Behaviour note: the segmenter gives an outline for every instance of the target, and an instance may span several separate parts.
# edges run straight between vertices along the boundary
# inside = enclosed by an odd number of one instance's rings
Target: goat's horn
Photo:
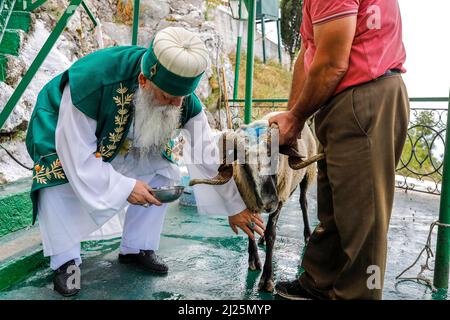
[[[221,158],[222,164],[226,164],[228,158],[228,154],[233,151],[233,160],[234,162],[237,158],[237,139],[233,132],[224,132],[219,140],[219,150],[221,153]],[[232,144],[233,142],[232,149],[227,149],[227,140],[231,139]]]
[[[217,185],[222,185],[228,182],[233,176],[233,166],[229,164],[228,165],[222,164],[219,168],[218,170],[219,172],[217,176],[213,178],[209,179],[194,179],[190,181],[189,186],[193,186],[198,184]]]
[[[275,123],[273,123],[270,127],[268,136],[267,137],[268,140],[267,143],[269,150],[270,150],[272,142],[272,131],[270,130],[278,130],[279,128],[277,124]]]
[[[279,128],[277,124],[275,123],[274,123],[270,126],[269,130],[269,134],[267,136],[267,149],[268,157],[271,157],[272,145],[272,130],[278,130]]]
[[[290,157],[299,158],[303,158],[303,155],[300,154],[298,150],[298,146],[296,145],[283,145],[279,146],[279,153],[286,155]],[[267,142],[268,146],[268,150],[269,158],[271,153],[272,136],[272,132],[269,133]],[[270,127],[271,131],[273,129],[278,130],[279,126],[275,123],[273,123]],[[296,159],[297,161],[300,159]]]
[[[325,158],[325,153],[321,153],[314,156],[303,161],[301,158],[295,157],[289,157],[289,166],[294,170],[299,170],[304,168],[314,163]]]

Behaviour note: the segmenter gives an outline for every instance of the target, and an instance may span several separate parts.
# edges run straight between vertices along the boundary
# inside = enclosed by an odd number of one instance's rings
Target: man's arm
[[[306,78],[304,66],[304,60],[305,50],[303,45],[301,45],[300,51],[294,65],[293,76],[288,104],[288,109],[291,110],[295,105],[299,98],[301,93],[303,90]]]
[[[309,71],[306,77],[303,89],[298,100],[293,108],[288,112],[274,117],[270,119],[270,123],[277,123],[280,128],[280,145],[291,144],[295,142],[307,119],[317,111],[327,100],[331,98],[341,80],[347,72],[348,68],[350,53],[356,29],[356,16],[351,16],[336,20],[319,25],[314,26],[314,41],[317,48]]]
[[[332,95],[348,70],[349,59],[356,28],[356,16],[352,16],[336,20],[314,27],[314,41],[317,49],[303,90],[300,98],[294,107],[293,111],[296,116],[301,119],[306,120],[320,108]]]

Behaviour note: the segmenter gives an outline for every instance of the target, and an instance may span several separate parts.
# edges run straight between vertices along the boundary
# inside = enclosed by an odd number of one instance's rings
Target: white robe
[[[69,183],[42,189],[39,193],[38,220],[41,231],[45,256],[70,256],[69,251],[78,246],[82,240],[105,239],[121,236],[125,226],[121,249],[124,253],[147,249],[157,250],[167,205],[161,207],[153,206],[148,208],[128,204],[127,199],[133,189],[137,179],[144,181],[153,187],[180,184],[180,172],[178,167],[165,159],[159,154],[148,154],[147,158],[141,159],[130,153],[125,156],[119,155],[110,163],[105,162],[100,158],[96,158],[97,140],[95,135],[96,121],[88,117],[76,108],[71,101],[70,88],[66,86],[63,93],[55,135],[56,149]],[[194,191],[199,212],[204,214],[229,216],[239,213],[246,207],[233,180],[222,186],[195,186]],[[188,148],[196,153],[206,149],[217,149],[214,135],[209,127],[205,113],[201,112],[185,125],[186,133],[191,137]],[[191,178],[210,178],[216,175],[218,166],[217,152],[203,154],[204,160],[194,164],[186,164]],[[133,133],[131,129],[128,137],[132,139]]]

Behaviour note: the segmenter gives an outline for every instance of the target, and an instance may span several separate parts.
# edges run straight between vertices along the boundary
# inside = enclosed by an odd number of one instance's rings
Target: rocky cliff
[[[38,92],[49,80],[67,68],[79,58],[102,47],[131,44],[132,32],[131,28],[132,18],[132,0],[85,0],[86,3],[100,23],[100,27],[92,30],[92,22],[82,7],[78,8],[65,30],[43,64],[6,123],[0,131],[0,143],[25,165],[32,166],[32,162],[25,149],[24,140],[27,126]],[[213,90],[218,90],[220,68],[225,67],[227,79],[233,79],[233,74],[227,53],[231,48],[224,48],[223,39],[217,30],[213,21],[208,21],[209,12],[218,4],[212,0],[141,0],[138,45],[147,46],[152,36],[156,31],[169,26],[182,26],[198,33],[205,42],[210,54],[210,64],[198,89],[197,93],[205,102]],[[18,56],[8,56],[8,72],[6,82],[0,82],[0,110],[1,110],[37,54],[69,2],[65,0],[49,0],[46,4],[32,13],[31,30],[27,33],[21,32],[20,36],[22,45]],[[16,164],[4,151],[0,149],[0,185],[31,175],[29,171]],[[225,118],[221,112],[221,116],[210,116],[211,125],[224,128]],[[208,101],[212,108],[217,104],[213,101]],[[228,90],[231,96],[231,84],[228,84]]]

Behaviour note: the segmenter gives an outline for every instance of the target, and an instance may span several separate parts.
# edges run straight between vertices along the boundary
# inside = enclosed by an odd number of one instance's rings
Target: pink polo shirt
[[[403,72],[407,72],[403,67],[406,58],[406,54],[402,39],[402,25],[399,7],[397,0],[304,0],[303,9],[303,19],[300,32],[302,37],[303,45],[306,50],[304,62],[306,73],[310,69],[316,49],[314,42],[314,35],[313,26],[326,23],[332,20],[354,15],[358,16],[355,36],[351,50],[348,71],[338,86],[335,95],[349,87],[361,84],[377,78],[390,69],[399,69]]]

